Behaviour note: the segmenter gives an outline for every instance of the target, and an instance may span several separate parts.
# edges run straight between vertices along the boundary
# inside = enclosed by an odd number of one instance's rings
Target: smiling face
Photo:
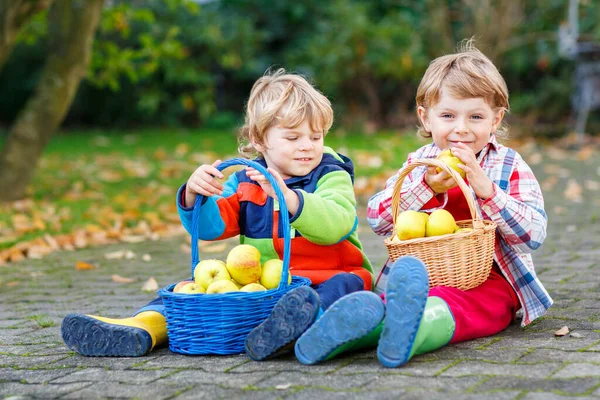
[[[295,128],[286,128],[279,125],[273,126],[266,130],[264,144],[260,144],[251,139],[252,143],[257,151],[261,153],[269,167],[275,170],[285,179],[297,176],[305,176],[318,166],[322,159],[324,143],[324,133],[321,131],[313,131],[308,121],[306,120]]]
[[[417,112],[426,131],[431,132],[432,141],[442,150],[454,147],[459,142],[465,143],[477,154],[485,147],[489,140],[490,134],[496,131],[501,122],[504,115],[504,109],[495,110],[482,98],[470,98],[462,99],[454,97],[442,89],[437,103],[428,109],[419,105]]]

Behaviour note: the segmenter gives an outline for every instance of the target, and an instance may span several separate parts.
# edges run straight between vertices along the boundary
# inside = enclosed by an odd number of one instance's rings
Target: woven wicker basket
[[[394,235],[384,240],[390,257],[393,261],[404,255],[412,255],[421,259],[427,267],[429,275],[430,287],[441,286],[448,286],[466,290],[476,287],[483,283],[489,275],[493,263],[496,223],[487,220],[483,220],[479,217],[471,191],[468,186],[459,174],[442,161],[435,159],[417,159],[402,169],[395,184],[392,197],[392,210],[394,226],[400,210],[401,188],[405,177],[415,168],[421,166],[433,166],[441,168],[452,176],[458,184],[467,201],[472,219],[457,221],[457,225],[461,228],[472,228],[472,231],[454,233],[445,235],[404,240],[393,240]]]
[[[173,293],[174,283],[158,291],[158,295],[162,298],[165,309],[170,351],[191,355],[200,355],[213,354],[220,355],[244,353],[244,341],[249,332],[266,319],[279,299],[292,288],[311,284],[310,279],[294,276],[291,283],[287,285],[289,270],[291,241],[290,234],[289,216],[283,195],[272,175],[258,163],[243,159],[233,159],[221,163],[217,168],[221,170],[234,165],[246,165],[257,169],[267,177],[273,186],[278,197],[280,210],[280,220],[284,228],[284,247],[283,268],[280,284],[278,288],[260,292],[232,292],[220,294],[191,294]],[[199,260],[197,231],[199,218],[199,211],[203,196],[197,196],[193,216],[192,241],[192,275]]]

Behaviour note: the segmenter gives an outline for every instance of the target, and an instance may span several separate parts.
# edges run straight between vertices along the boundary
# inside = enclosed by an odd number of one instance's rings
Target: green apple
[[[258,283],[250,283],[240,288],[239,290],[243,292],[248,292],[265,291],[267,290],[264,286]]]
[[[259,281],[261,274],[261,256],[259,250],[254,246],[247,244],[242,244],[234,247],[227,255],[226,266],[227,270],[233,279],[239,284],[244,285]]]
[[[208,294],[221,293],[225,293],[230,292],[239,291],[238,287],[233,281],[229,280],[220,280],[214,282],[210,284],[206,290],[207,295]]]
[[[205,289],[207,289],[210,284],[216,281],[225,280],[230,280],[231,277],[224,262],[216,259],[206,259],[208,260],[203,260],[198,263],[194,271],[194,281]]]
[[[462,162],[458,157],[454,156],[451,149],[446,149],[439,154],[437,158],[438,160],[442,161],[447,164],[451,168],[458,172],[463,179],[466,177],[465,171],[460,168],[457,164],[462,164]],[[442,171],[442,169],[438,167],[436,170],[438,173]]]
[[[451,213],[443,209],[439,209],[432,212],[429,217],[426,226],[426,230],[425,235],[428,237],[433,236],[437,236],[454,233],[457,226],[454,218]]]
[[[261,285],[268,289],[274,289],[278,287],[280,282],[283,266],[283,261],[279,259],[272,259],[265,262],[262,266],[262,273],[260,279]],[[288,284],[291,283],[292,278],[291,273],[288,273]]]
[[[194,283],[196,282],[191,282],[189,283],[184,285],[179,289],[178,293],[187,294],[201,294],[206,292],[206,291],[201,285]]]
[[[405,240],[424,237],[425,235],[426,226],[429,216],[427,213],[410,210],[401,212],[396,219],[395,224],[395,228],[396,236],[401,240]]]

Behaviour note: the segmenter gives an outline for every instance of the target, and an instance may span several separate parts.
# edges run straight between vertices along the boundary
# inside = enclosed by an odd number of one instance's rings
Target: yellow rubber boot
[[[146,311],[129,318],[116,319],[90,315],[76,314],[69,314],[64,318],[61,328],[62,336],[65,343],[69,348],[85,356],[111,356],[132,357],[146,355],[156,346],[167,342],[166,320],[163,315],[155,311]]]

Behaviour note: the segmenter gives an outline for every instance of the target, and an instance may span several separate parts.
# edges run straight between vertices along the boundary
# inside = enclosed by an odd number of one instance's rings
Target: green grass
[[[47,314],[33,314],[35,315],[28,316],[27,319],[34,321],[40,328],[44,328],[51,327],[55,326],[57,324],[55,322],[51,320]]]
[[[75,131],[58,133],[49,143],[39,164],[27,196],[33,200],[32,206],[24,209],[0,205],[0,231],[5,233],[0,248],[7,248],[19,242],[41,237],[45,232],[54,235],[72,232],[77,229],[89,229],[91,225],[107,230],[119,220],[126,226],[135,226],[141,221],[162,221],[176,219],[175,200],[176,190],[200,164],[237,157],[237,139],[235,130],[179,130],[147,129],[138,131]],[[355,165],[355,177],[362,182],[363,193],[356,192],[358,196],[369,196],[376,190],[381,190],[386,178],[401,167],[409,152],[423,145],[413,132],[402,133],[389,131],[370,134],[329,132],[325,144],[352,158]],[[19,214],[26,217],[30,224],[26,229],[16,230],[12,218]],[[372,183],[365,186],[365,180]]]

